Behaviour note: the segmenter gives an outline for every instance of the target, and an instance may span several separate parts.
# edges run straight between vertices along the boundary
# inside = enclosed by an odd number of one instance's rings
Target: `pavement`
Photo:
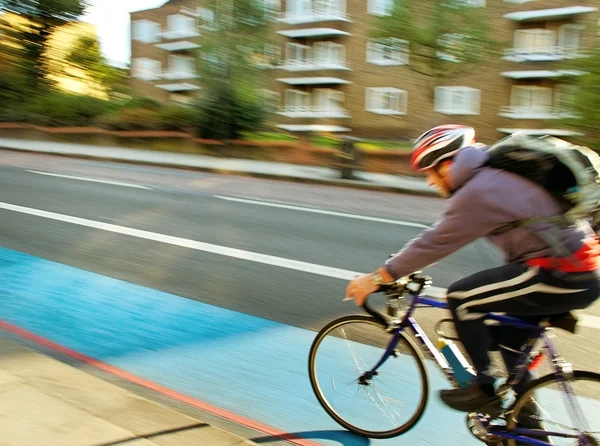
[[[19,331],[16,327],[8,327],[0,322],[0,438],[0,446],[110,446],[114,445],[157,446],[201,445],[214,446],[255,445],[251,440],[213,426],[199,419],[194,410],[177,411],[170,405],[159,403],[160,398],[147,399],[144,395],[90,370],[101,365],[69,353],[63,358],[59,346],[53,346]],[[288,180],[427,195],[436,195],[422,178],[371,173],[362,171],[355,172],[356,179],[344,180],[336,169],[249,160],[218,158],[206,156],[113,147],[105,147],[0,138],[0,149],[12,150],[180,168],[222,173],[284,179]]]
[[[438,196],[435,190],[426,184],[424,177],[375,173],[358,170],[353,172],[354,179],[342,179],[339,170],[334,168],[242,159],[223,158],[200,155],[114,147],[84,145],[80,144],[49,142],[4,138],[0,138],[0,149],[13,150],[94,159],[179,168],[225,174],[233,174],[322,184],[432,196]]]

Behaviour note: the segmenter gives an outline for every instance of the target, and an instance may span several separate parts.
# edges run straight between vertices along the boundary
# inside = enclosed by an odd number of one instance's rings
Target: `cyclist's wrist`
[[[389,272],[385,267],[382,267],[372,273],[371,276],[372,282],[378,286],[382,284],[391,282],[395,281],[395,279]]]

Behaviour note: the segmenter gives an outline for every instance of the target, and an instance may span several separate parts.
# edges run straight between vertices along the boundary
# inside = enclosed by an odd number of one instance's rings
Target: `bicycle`
[[[315,337],[309,353],[309,374],[312,387],[322,408],[341,426],[361,436],[380,439],[398,436],[415,426],[423,414],[428,400],[429,380],[423,352],[436,363],[453,386],[466,385],[444,355],[433,344],[412,315],[417,308],[448,308],[447,301],[421,296],[422,291],[431,284],[431,277],[416,273],[381,288],[387,297],[387,317],[366,303],[363,307],[368,314],[344,316],[329,323]],[[570,313],[551,316],[536,325],[514,318],[489,313],[485,319],[531,331],[530,339],[520,351],[521,359],[496,391],[503,397],[503,409],[496,414],[476,413],[467,414],[467,427],[477,439],[487,444],[528,444],[542,446],[559,444],[600,446],[600,374],[576,370],[559,355],[548,331],[552,326],[575,333],[576,318]],[[540,339],[555,371],[533,380],[517,396],[510,389],[521,381],[527,370],[538,366],[544,354],[533,349]],[[462,372],[474,372],[458,350],[458,362],[463,364]],[[443,319],[436,324],[435,330],[438,335],[445,336],[440,326],[452,319]],[[388,385],[392,389],[392,397],[382,392]],[[559,422],[551,412],[555,410],[561,417]],[[346,364],[344,355],[349,352],[350,363]],[[412,331],[413,337],[407,335],[408,328]],[[413,338],[420,340],[420,347]]]

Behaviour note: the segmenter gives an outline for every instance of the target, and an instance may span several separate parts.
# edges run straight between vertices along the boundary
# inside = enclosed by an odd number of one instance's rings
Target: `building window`
[[[198,35],[196,28],[196,20],[192,17],[180,14],[173,15],[169,15],[167,19],[168,27],[168,32],[164,34],[169,38],[179,38],[190,37]]]
[[[194,58],[189,56],[175,55],[169,55],[169,63],[168,70],[163,77],[170,79],[182,79],[196,77],[195,60]]]
[[[579,88],[575,85],[565,84],[559,84],[555,87],[554,96],[554,105],[559,113],[564,113],[568,114],[573,113],[575,106],[576,96]]]
[[[141,20],[137,20],[133,22],[132,39],[138,41],[145,43],[151,43],[158,42],[161,29],[159,24],[148,20],[143,19]]]
[[[295,112],[301,112],[310,111],[310,100],[311,96],[310,93],[298,90],[287,89],[285,93],[285,105],[286,111]]]
[[[345,96],[343,92],[332,89],[315,89],[313,96],[314,104],[316,111],[323,112],[329,112],[342,111],[344,102]]]
[[[550,30],[538,29],[529,29],[527,30],[519,30],[515,31],[514,40],[514,49],[516,54],[554,54],[556,51],[556,33]]]
[[[135,58],[132,62],[132,77],[148,81],[160,79],[161,75],[161,65],[160,61],[155,60],[147,58]]]
[[[367,12],[374,15],[382,16],[386,16],[391,15],[394,7],[394,0],[368,0]]]
[[[315,64],[320,65],[345,65],[345,47],[344,45],[331,42],[316,42],[313,46],[313,59]]]
[[[341,16],[345,15],[345,0],[287,0],[286,7],[286,16],[310,16],[314,15],[319,16],[319,15],[332,16]]]
[[[306,45],[302,45],[294,43],[288,42],[286,46],[286,64],[291,65],[300,65],[308,63],[310,47]]]
[[[389,87],[379,87],[375,88],[366,88],[366,110],[373,113],[388,115],[402,115],[406,114],[407,104],[407,91]]]
[[[511,93],[511,108],[513,113],[551,113],[552,97],[552,88],[533,86],[513,86]]]
[[[473,43],[473,39],[467,35],[455,33],[448,33],[440,36],[437,41],[440,50],[437,51],[437,57],[443,60],[450,62],[459,63],[469,59],[477,58],[483,56],[483,48],[477,44]]]
[[[403,65],[408,64],[409,56],[408,41],[395,38],[383,38],[369,41],[367,44],[367,62],[379,65]]]
[[[480,114],[480,90],[461,86],[446,86],[435,88],[435,111],[446,114],[457,115],[476,115]]]
[[[571,24],[566,24],[559,29],[559,33],[558,37],[559,47],[567,52],[573,52],[578,50],[580,45],[580,36],[584,26]]]

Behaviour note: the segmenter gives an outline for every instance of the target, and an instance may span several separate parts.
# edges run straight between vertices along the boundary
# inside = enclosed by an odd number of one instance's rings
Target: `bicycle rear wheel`
[[[403,334],[394,348],[394,354],[377,370],[377,374],[370,379],[359,382],[360,377],[375,366],[385,351],[392,338],[385,327],[368,315],[355,315],[340,318],[328,324],[317,335],[311,347],[309,357],[309,374],[312,387],[321,405],[330,416],[343,427],[359,435],[372,438],[389,438],[402,434],[415,425],[423,413],[428,397],[428,381],[422,355],[411,340]]]
[[[547,431],[549,435],[530,435],[529,438],[533,438],[559,446],[600,446],[600,374],[583,371],[574,371],[572,378],[565,380],[557,374],[550,374],[533,381],[529,385],[515,401],[512,414],[507,417],[507,427],[508,431],[517,427]],[[507,440],[508,446],[514,446],[520,444],[514,440]]]

